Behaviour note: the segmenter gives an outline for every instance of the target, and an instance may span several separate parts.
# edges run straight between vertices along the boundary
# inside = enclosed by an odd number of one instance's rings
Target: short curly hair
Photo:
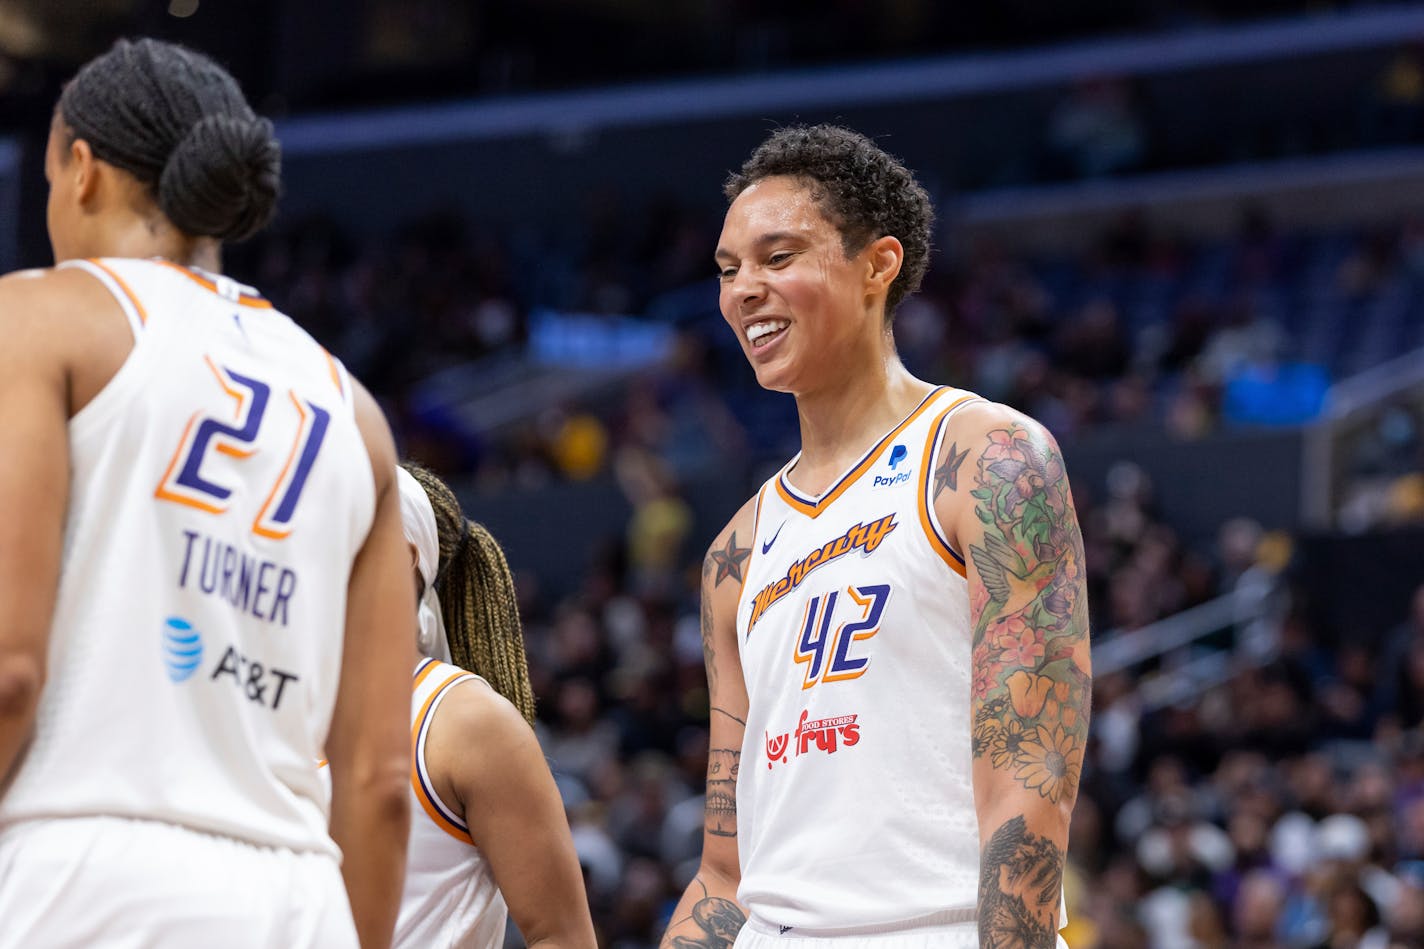
[[[928,266],[934,213],[930,197],[907,167],[862,134],[840,126],[825,124],[781,128],[764,141],[725,183],[723,191],[730,203],[759,180],[786,175],[806,182],[823,215],[841,233],[846,256],[856,254],[870,242],[888,234],[897,238],[905,248],[901,269],[887,294],[886,319],[891,320],[899,303],[918,289]]]

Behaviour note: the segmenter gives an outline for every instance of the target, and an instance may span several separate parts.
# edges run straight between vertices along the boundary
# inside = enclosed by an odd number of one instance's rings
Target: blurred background
[[[507,548],[520,588],[544,746],[565,797],[603,946],[651,947],[699,856],[708,716],[696,601],[701,554],[725,520],[797,447],[793,401],[760,391],[717,311],[711,254],[722,219],[721,181],[773,127],[835,120],[867,133],[918,171],[940,212],[932,272],[896,320],[900,353],[914,373],[1002,400],[1043,420],[1064,446],[1086,538],[1095,643],[1096,709],[1066,877],[1073,947],[1424,947],[1424,4],[1269,0],[961,4],[929,1],[537,0],[503,4],[465,0],[0,0],[0,269],[48,264],[41,148],[61,81],[119,35],[150,34],[199,47],[232,68],[284,139],[286,198],[271,233],[230,251],[228,265],[337,352],[383,401],[405,453],[442,472]]]

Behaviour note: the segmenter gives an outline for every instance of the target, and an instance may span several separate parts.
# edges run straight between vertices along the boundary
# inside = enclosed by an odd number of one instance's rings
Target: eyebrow
[[[752,247],[757,248],[787,240],[798,241],[805,241],[805,236],[797,232],[785,231],[776,231],[760,235],[752,243]],[[725,259],[735,259],[735,255],[723,247],[718,247],[714,254],[714,259],[718,260]]]

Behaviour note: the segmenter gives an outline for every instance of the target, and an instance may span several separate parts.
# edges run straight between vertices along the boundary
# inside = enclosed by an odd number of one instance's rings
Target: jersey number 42
[[[870,657],[852,655],[852,647],[857,643],[874,637],[879,631],[881,619],[892,589],[887,583],[849,587],[812,597],[807,604],[794,653],[795,662],[805,667],[802,689],[807,690],[819,683],[855,679],[864,674],[870,662]],[[845,611],[847,599],[853,618],[836,625],[838,606]]]

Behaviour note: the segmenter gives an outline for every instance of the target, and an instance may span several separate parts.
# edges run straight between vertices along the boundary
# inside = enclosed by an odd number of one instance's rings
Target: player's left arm
[[[0,280],[0,443],[6,456],[0,466],[0,794],[29,739],[46,674],[46,662],[61,566],[62,541],[69,482],[68,413],[68,368],[39,287],[39,280],[13,276]]]
[[[1000,405],[967,406],[951,422],[934,474],[935,509],[955,548],[966,555],[973,643],[971,701],[973,780],[981,848],[978,917],[980,946],[1055,947],[1069,823],[1078,788],[1089,721],[1091,686],[1087,597],[1081,535],[1060,448],[1036,421]]]
[[[488,860],[496,882],[529,949],[595,949],[596,939],[579,860],[561,799],[534,732],[515,707],[486,684],[472,681],[453,687],[437,711],[427,739],[426,759],[438,782],[448,780],[475,843]]]

